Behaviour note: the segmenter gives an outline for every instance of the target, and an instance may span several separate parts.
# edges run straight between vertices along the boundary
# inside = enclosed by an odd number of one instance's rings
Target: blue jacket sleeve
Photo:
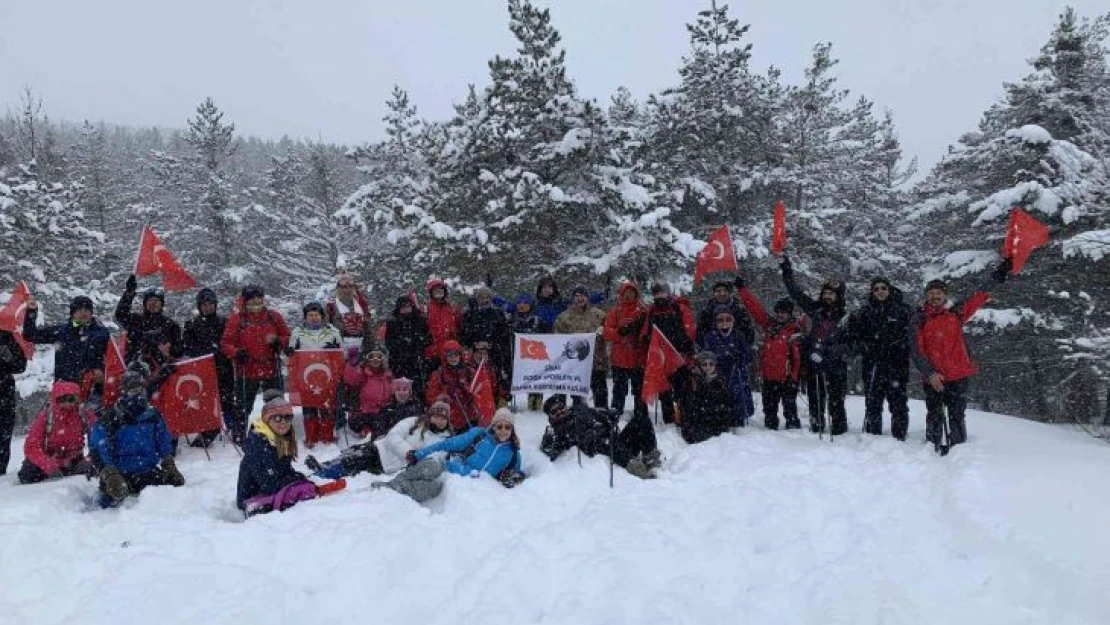
[[[605,291],[597,291],[589,294],[588,299],[589,303],[596,306],[602,304],[606,302],[608,298]]]
[[[417,459],[421,460],[434,453],[441,451],[455,453],[463,451],[475,440],[483,434],[485,430],[479,427],[474,427],[466,432],[432,444],[422,447],[414,452]]]
[[[102,424],[98,422],[91,431],[89,437],[89,447],[94,450],[99,461],[106,467],[111,466],[115,467],[116,461],[114,453],[114,447],[111,443],[110,438],[106,430]]]

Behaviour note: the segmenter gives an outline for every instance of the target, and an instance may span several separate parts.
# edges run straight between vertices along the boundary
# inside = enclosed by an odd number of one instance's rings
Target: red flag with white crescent
[[[786,242],[786,226],[785,222],[786,212],[786,208],[785,203],[780,200],[775,204],[773,223],[773,232],[771,246],[771,252],[776,255],[782,254],[785,248]]]
[[[26,314],[26,303],[30,295],[30,290],[25,281],[18,281],[8,301],[0,311],[0,329],[11,333],[27,359],[33,358],[34,352],[34,345],[23,338],[23,327]]]
[[[668,378],[681,368],[686,363],[682,355],[661,332],[658,327],[652,327],[652,336],[648,352],[641,398],[648,404],[654,403],[660,394],[670,389],[670,383]]]
[[[155,394],[152,403],[162,413],[170,434],[174,436],[223,429],[220,406],[218,381],[214,356],[210,354],[201,357],[175,362],[176,371],[166,379]]]
[[[104,377],[102,397],[102,403],[104,407],[110,407],[114,405],[121,395],[121,379],[126,370],[125,358],[126,354],[126,333],[112,337],[107,346],[104,361]]]
[[[1011,273],[1016,275],[1021,269],[1032,252],[1037,248],[1047,244],[1049,237],[1049,232],[1046,226],[1021,208],[1014,207],[1011,213],[1002,252],[1003,258],[1012,258],[1012,264]]]
[[[720,228],[709,237],[704,248],[698,254],[695,261],[694,282],[696,287],[705,276],[714,272],[728,272],[737,273],[738,267],[728,227],[726,224]]]
[[[333,409],[336,405],[336,396],[343,372],[345,361],[343,349],[323,349],[319,350],[298,350],[289,358],[288,365],[289,372],[288,381],[291,403],[307,408]]]
[[[177,260],[168,250],[150,226],[146,226],[142,233],[134,271],[137,276],[147,276],[157,274],[162,276],[164,288],[171,292],[178,292],[193,288],[197,285],[195,281]]]

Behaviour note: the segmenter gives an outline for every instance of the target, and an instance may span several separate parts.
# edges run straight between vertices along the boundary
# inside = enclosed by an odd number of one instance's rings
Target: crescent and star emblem
[[[196,374],[185,374],[178,378],[174,386],[174,395],[179,399],[183,399],[180,393],[180,389],[183,384],[187,382],[195,382],[197,386],[197,392],[185,399],[187,408],[191,410],[200,410],[200,403],[198,398],[204,391],[204,384],[202,379]]]
[[[319,395],[323,394],[323,387],[321,386],[313,385],[308,378],[310,373],[314,371],[322,371],[325,373],[327,382],[331,382],[333,375],[331,370],[326,363],[317,362],[309,365],[304,370],[302,374],[302,379],[310,388],[315,395]]]

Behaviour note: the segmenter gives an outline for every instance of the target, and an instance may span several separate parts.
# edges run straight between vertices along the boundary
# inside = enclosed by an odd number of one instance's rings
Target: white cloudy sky
[[[74,121],[89,119],[136,125],[182,126],[202,97],[211,95],[243,133],[276,137],[284,134],[353,144],[380,136],[383,105],[394,83],[407,87],[425,118],[446,118],[469,84],[486,82],[486,60],[513,47],[503,0],[191,0],[183,3],[142,0],[0,0],[0,107],[14,105],[24,84],[40,92],[52,117]],[[1043,43],[1064,0],[753,0],[731,3],[736,14],[749,25],[756,67],[778,65],[791,80],[799,78],[815,41],[833,41],[843,85],[895,111],[907,152],[932,163],[960,133],[972,128],[982,110],[1000,93],[1002,81],[1019,78],[1026,70],[1025,62]],[[621,84],[640,97],[675,83],[677,66],[689,46],[684,24],[710,0],[538,0],[553,9],[555,24],[564,37],[570,71],[583,95],[604,100]],[[1105,0],[1073,0],[1072,5],[1087,15],[1106,8]]]

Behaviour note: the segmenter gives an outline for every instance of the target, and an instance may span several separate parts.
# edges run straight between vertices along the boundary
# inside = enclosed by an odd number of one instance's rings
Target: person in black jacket
[[[647,309],[646,320],[641,331],[641,339],[644,345],[651,345],[653,328],[657,327],[663,335],[684,358],[687,363],[691,362],[696,349],[696,325],[693,313],[685,299],[673,298],[669,285],[659,282],[651,286],[652,303]],[[682,367],[669,378],[671,389],[660,394],[659,398],[664,422],[668,424],[674,423],[676,401],[680,403],[686,390],[688,368]]]
[[[810,318],[810,327],[802,341],[802,354],[807,373],[807,389],[812,432],[825,432],[826,416],[831,419],[830,435],[840,435],[847,432],[847,419],[845,407],[845,397],[847,390],[847,368],[850,351],[849,336],[839,325],[846,312],[844,283],[832,277],[822,285],[819,298],[815,300],[804,293],[796,284],[791,263],[785,254],[781,266],[784,284],[791,297]]]
[[[225,422],[230,420],[234,410],[234,368],[232,362],[220,351],[220,344],[226,325],[226,319],[217,313],[218,297],[211,288],[203,288],[197,293],[196,300],[198,315],[185,323],[182,339],[183,356],[187,358],[201,357],[210,354],[214,356],[219,389],[221,409]],[[207,446],[219,433],[218,429],[200,434],[193,442],[193,446]]]
[[[493,305],[493,292],[488,286],[481,286],[475,292],[468,310],[462,315],[460,337],[460,343],[473,351],[477,343],[484,342],[490,344],[489,359],[498,371],[506,371],[511,369],[511,333],[507,316],[503,309]]]
[[[297,446],[293,428],[293,408],[280,390],[270,389],[263,394],[264,404],[260,420],[253,423],[250,434],[245,439],[238,477],[236,501],[238,507],[246,512],[249,500],[260,495],[273,496],[286,487],[305,480],[305,476],[293,468],[292,463],[297,455]]]
[[[682,437],[688,444],[695,444],[728,432],[733,423],[734,399],[728,382],[717,370],[717,355],[711,351],[702,351],[695,358],[697,369],[690,377],[683,407],[681,430]]]
[[[882,414],[884,399],[888,404],[891,415],[891,432],[896,439],[905,440],[909,421],[906,386],[908,382],[910,357],[909,332],[911,309],[903,300],[903,293],[884,277],[874,277],[871,282],[871,292],[867,302],[848,318],[848,332],[853,350],[862,356],[862,375],[865,388],[865,406],[864,432],[877,435],[882,435]]]
[[[655,436],[645,436],[637,430],[641,424],[635,419],[618,433],[617,426],[620,415],[619,411],[592,409],[581,403],[568,408],[566,396],[557,393],[543,403],[543,411],[548,416],[549,424],[541,440],[540,450],[553,461],[566,451],[575,447],[588,456],[600,455],[611,456],[614,464],[622,467],[637,477],[648,479],[656,477],[654,470],[661,464],[661,456],[655,445]],[[646,422],[647,427],[651,427],[650,422]]]
[[[390,370],[394,377],[408,378],[413,381],[413,394],[417,397],[424,397],[425,381],[428,373],[424,356],[426,348],[432,344],[432,338],[426,317],[415,306],[411,298],[406,295],[397,298],[391,316],[386,322],[384,343],[389,354]]]
[[[176,321],[164,315],[165,293],[163,289],[156,287],[151,287],[144,290],[142,301],[143,313],[132,313],[131,310],[137,287],[136,277],[133,273],[127,280],[124,291],[115,310],[114,319],[128,334],[128,348],[126,357],[128,364],[137,359],[139,355],[156,346],[152,344],[153,337],[168,338],[171,342],[171,354],[174,359],[182,355],[181,329]]]
[[[110,338],[109,331],[93,316],[93,301],[85,296],[76,296],[71,302],[69,308],[69,319],[63,323],[39,328],[36,324],[38,305],[34,297],[29,295],[26,304],[27,308],[23,328],[23,339],[35,344],[59,344],[55,353],[54,366],[54,380],[64,380],[83,385],[85,375],[90,375],[95,383],[102,383],[105,352]]]
[[[16,393],[14,375],[22,373],[26,370],[27,360],[24,353],[12,334],[6,331],[0,331],[0,475],[5,475],[10,459],[10,446],[15,423]]]
[[[754,343],[755,333],[754,325],[748,312],[742,303],[733,295],[732,288],[734,284],[726,281],[718,281],[713,285],[712,296],[706,303],[697,318],[696,341],[699,345],[703,344],[705,335],[713,331],[716,327],[716,314],[721,306],[727,306],[733,315],[734,321],[734,331],[738,332],[750,346]],[[737,288],[743,288],[743,280],[737,278],[740,284]]]

